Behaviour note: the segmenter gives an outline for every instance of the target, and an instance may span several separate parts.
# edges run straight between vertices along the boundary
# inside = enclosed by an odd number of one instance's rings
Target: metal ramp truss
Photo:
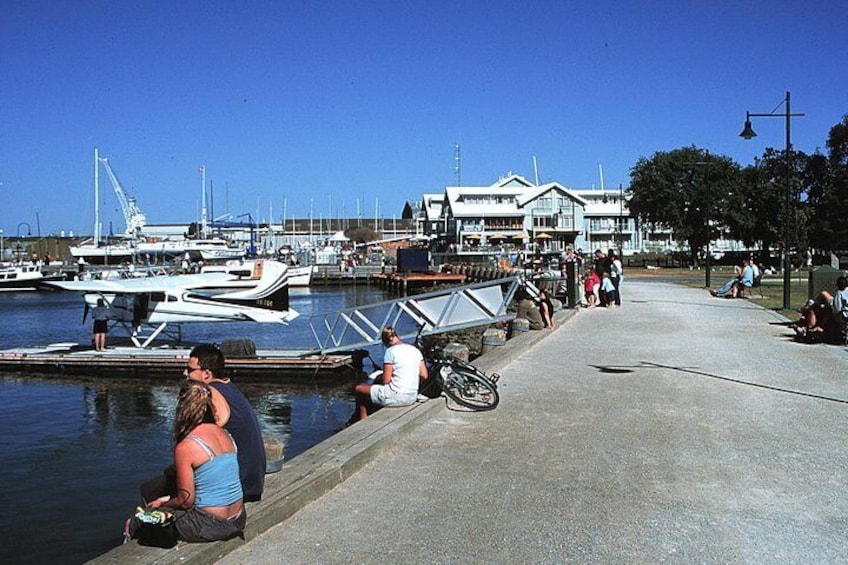
[[[393,326],[401,338],[414,337],[423,325],[422,336],[511,320],[515,315],[507,313],[507,308],[519,287],[527,284],[521,277],[515,276],[463,286],[447,288],[413,296],[348,309],[337,312],[312,316],[308,322],[321,354],[359,349],[379,344],[381,340],[381,333],[386,326]]]

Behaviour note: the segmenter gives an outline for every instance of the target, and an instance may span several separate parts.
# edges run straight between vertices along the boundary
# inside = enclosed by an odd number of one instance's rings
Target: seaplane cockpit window
[[[167,294],[166,297],[168,302],[175,302],[179,301],[178,297],[174,295],[170,294]]]
[[[165,302],[165,293],[163,292],[154,292],[150,294],[150,300],[153,302]]]

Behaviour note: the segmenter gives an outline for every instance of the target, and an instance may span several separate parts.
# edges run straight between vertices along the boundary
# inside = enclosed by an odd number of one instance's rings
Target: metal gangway
[[[309,325],[321,353],[326,354],[342,351],[349,351],[379,344],[381,340],[381,333],[386,326],[393,326],[401,338],[415,337],[422,326],[421,335],[428,335],[512,320],[515,315],[506,311],[518,288],[525,287],[532,294],[538,295],[538,289],[519,275],[462,286],[445,288],[426,293],[343,310],[331,313],[314,315],[309,319]]]

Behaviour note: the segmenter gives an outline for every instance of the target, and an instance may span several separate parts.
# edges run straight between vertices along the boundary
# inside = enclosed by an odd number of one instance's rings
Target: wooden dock
[[[72,343],[60,343],[42,347],[20,348],[0,351],[0,372],[23,372],[53,375],[90,376],[102,376],[119,375],[123,377],[170,378],[181,377],[189,358],[190,347],[169,347],[145,349],[130,347],[114,347],[101,352]],[[231,376],[241,380],[247,379],[261,381],[301,381],[308,377],[333,378],[348,378],[361,371],[363,354],[359,352],[341,353],[322,356],[313,352],[276,349],[256,350],[256,356],[247,358],[228,358],[226,366]]]
[[[430,288],[442,285],[450,285],[463,284],[466,279],[466,275],[462,274],[444,273],[420,273],[412,272],[410,273],[395,273],[387,274],[379,273],[372,276],[373,282],[383,288],[398,294],[405,296],[425,288]]]

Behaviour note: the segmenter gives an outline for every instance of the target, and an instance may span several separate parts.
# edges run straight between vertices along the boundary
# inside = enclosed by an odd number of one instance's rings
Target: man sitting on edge
[[[212,399],[216,414],[216,423],[228,431],[234,439],[238,449],[237,457],[245,502],[260,500],[264,489],[264,477],[266,469],[266,457],[263,438],[257,417],[253,408],[240,390],[229,379],[224,377],[225,358],[221,350],[215,345],[197,345],[190,353],[190,359],[185,371],[186,377],[207,384],[212,392]]]
[[[218,347],[212,344],[195,346],[189,354],[189,360],[183,372],[185,378],[198,381],[208,385],[212,395],[212,402],[215,409],[216,424],[229,432],[236,444],[240,479],[245,502],[260,501],[264,488],[264,477],[266,469],[266,458],[264,442],[258,420],[251,405],[241,392],[228,378],[224,378],[225,362],[224,355]],[[141,485],[141,495],[144,502],[148,503],[165,495],[175,496],[177,490],[175,469],[173,465],[165,469],[163,475]]]

